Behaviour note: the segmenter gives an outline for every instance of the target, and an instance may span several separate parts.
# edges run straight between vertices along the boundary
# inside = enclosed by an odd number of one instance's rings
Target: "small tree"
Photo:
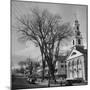
[[[23,73],[24,73],[24,69],[25,63],[24,61],[20,61],[18,64],[20,67],[20,72]]]

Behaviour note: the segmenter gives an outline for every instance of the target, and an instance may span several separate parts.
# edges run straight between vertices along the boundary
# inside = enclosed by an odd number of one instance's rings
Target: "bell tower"
[[[82,35],[80,31],[80,25],[78,20],[76,18],[74,24],[75,37],[73,40],[73,46],[75,46],[77,48],[83,48],[83,40]]]

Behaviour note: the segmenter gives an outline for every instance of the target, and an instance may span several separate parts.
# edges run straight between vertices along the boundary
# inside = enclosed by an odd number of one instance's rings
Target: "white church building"
[[[80,52],[73,48],[73,49],[70,54],[66,61],[67,69],[67,80],[70,79],[68,80],[72,79],[70,80],[74,79],[81,78],[84,80],[85,80],[85,71],[84,67],[85,69],[84,62],[84,58],[83,53]]]
[[[84,48],[83,43],[83,39],[80,31],[79,28],[80,25],[77,19],[75,21],[74,31],[75,29],[75,38],[73,40],[73,46],[71,51],[68,56],[66,60],[66,70],[67,68],[66,72],[67,70],[66,74],[67,74],[66,80],[70,80],[83,79],[85,82],[87,79],[87,65],[86,67],[87,63],[87,55]]]

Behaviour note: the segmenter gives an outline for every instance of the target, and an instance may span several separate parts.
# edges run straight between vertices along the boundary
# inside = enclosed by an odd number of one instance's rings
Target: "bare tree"
[[[18,63],[19,67],[20,65],[22,69],[23,68],[25,64],[25,62],[24,61],[21,61]]]
[[[50,74],[55,81],[55,77],[54,72],[55,71],[54,62],[57,60],[53,60],[54,53],[56,53],[56,57],[54,58],[57,58],[58,57],[59,49],[60,44],[63,39],[66,39],[72,36],[73,34],[72,28],[71,28],[70,24],[66,23],[61,23],[61,17],[58,15],[54,15],[49,12],[50,11],[45,10],[39,11],[41,10],[34,8],[36,9],[31,10],[32,14],[32,16],[28,17],[29,16],[20,17],[22,18],[18,18],[16,19],[20,22],[19,23],[18,31],[21,32],[22,38],[22,39],[29,40],[30,40],[35,43],[35,45],[39,47],[41,52],[42,60],[43,72],[42,76],[44,80],[44,72],[45,66],[45,62],[47,62],[49,68]]]
[[[21,73],[24,73],[24,66],[27,64],[23,61],[21,61],[17,64],[20,66]]]

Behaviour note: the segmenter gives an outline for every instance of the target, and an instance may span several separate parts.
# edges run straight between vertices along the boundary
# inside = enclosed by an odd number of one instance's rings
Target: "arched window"
[[[75,44],[73,39],[73,46]]]
[[[81,44],[81,40],[79,38],[78,40],[78,44]]]
[[[79,26],[77,26],[77,30],[79,30]]]

